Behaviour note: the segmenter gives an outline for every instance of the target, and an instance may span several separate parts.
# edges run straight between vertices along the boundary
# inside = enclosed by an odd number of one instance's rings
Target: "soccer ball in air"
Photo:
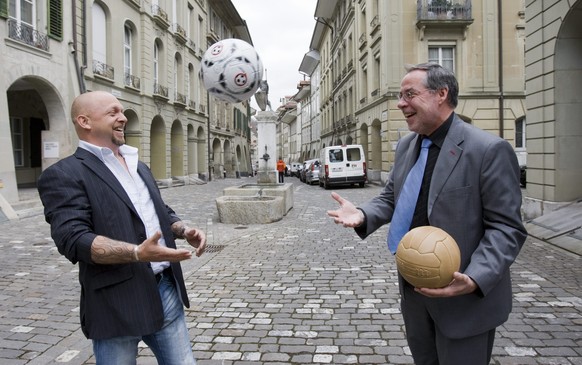
[[[263,66],[260,58],[253,46],[246,42],[239,39],[224,39],[210,46],[203,56],[199,76],[204,86],[209,93],[215,97],[226,102],[235,103],[250,99],[253,94],[257,91],[263,76]]]
[[[411,230],[403,237],[398,246],[396,253],[396,261],[398,271],[406,281],[415,287],[430,288],[440,288],[448,285],[452,280],[452,274],[460,269],[460,251],[457,244],[453,238],[443,230],[437,227],[429,226],[421,226]]]

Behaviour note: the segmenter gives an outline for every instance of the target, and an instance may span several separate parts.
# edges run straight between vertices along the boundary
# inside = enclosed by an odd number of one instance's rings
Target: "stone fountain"
[[[239,186],[223,189],[223,196],[217,198],[216,203],[221,223],[239,224],[243,225],[250,224],[264,224],[281,220],[293,206],[293,185],[289,183],[278,183],[278,179],[276,167],[276,132],[277,114],[271,110],[268,100],[268,84],[263,80],[259,91],[255,94],[255,98],[261,110],[256,115],[258,136],[257,140],[259,148],[263,148],[263,154],[259,162],[258,177],[256,184],[243,184]]]

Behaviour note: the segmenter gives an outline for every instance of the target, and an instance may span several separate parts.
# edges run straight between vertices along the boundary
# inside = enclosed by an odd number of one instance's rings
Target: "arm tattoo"
[[[178,222],[173,223],[171,227],[174,237],[175,238],[179,239],[183,239],[185,238],[184,235],[186,229],[186,225],[181,221],[176,221]]]
[[[113,240],[103,236],[97,236],[94,240],[91,246],[91,258],[95,263],[104,264],[114,264],[134,262],[135,260],[133,251],[134,245],[120,241]]]

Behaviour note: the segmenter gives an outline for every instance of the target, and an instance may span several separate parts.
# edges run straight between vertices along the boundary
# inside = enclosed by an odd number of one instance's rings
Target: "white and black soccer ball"
[[[245,41],[238,39],[224,39],[210,46],[204,54],[202,58],[199,76],[204,86],[211,95],[221,100],[232,103],[237,103],[250,99],[259,87],[263,74],[263,65],[261,60],[254,47]]]

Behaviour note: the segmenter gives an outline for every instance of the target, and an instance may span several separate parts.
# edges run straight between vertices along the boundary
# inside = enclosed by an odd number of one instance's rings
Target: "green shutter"
[[[49,37],[59,40],[63,40],[63,19],[62,4],[62,0],[49,0],[48,29],[48,33]],[[2,2],[7,0],[0,0]]]
[[[0,18],[8,18],[8,0],[0,0]]]

